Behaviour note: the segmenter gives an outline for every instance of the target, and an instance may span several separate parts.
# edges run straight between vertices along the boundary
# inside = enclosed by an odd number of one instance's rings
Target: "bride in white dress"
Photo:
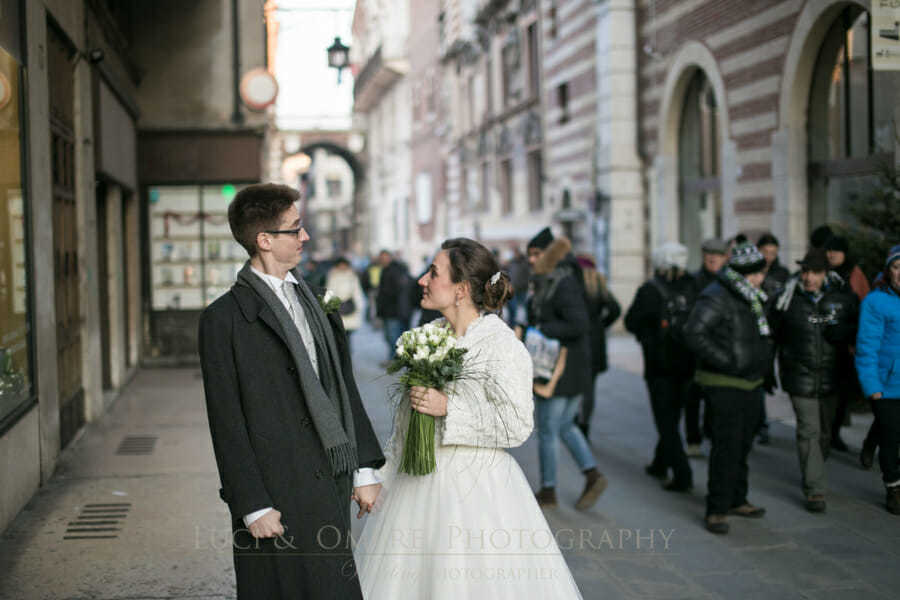
[[[503,449],[522,445],[533,429],[532,368],[529,354],[507,325],[494,314],[510,296],[512,286],[490,251],[473,240],[457,239],[445,242],[429,270],[418,282],[425,289],[421,307],[440,311],[456,333],[460,345],[468,350],[464,358],[467,376],[442,393],[434,389],[413,388],[397,407],[392,436],[386,449],[387,463],[379,472],[383,488],[354,551],[363,594],[367,600],[480,600],[577,599],[581,596],[548,525],[517,462]],[[436,470],[427,476],[413,476],[397,472],[409,420],[410,409],[435,416]]]

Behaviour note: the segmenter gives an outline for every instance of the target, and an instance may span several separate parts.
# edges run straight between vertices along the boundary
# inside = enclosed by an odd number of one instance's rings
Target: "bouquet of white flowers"
[[[458,346],[457,341],[448,324],[438,325],[431,323],[404,332],[396,343],[396,354],[386,370],[391,374],[407,369],[399,378],[406,394],[411,387],[420,386],[443,390],[445,386],[463,375],[463,357],[467,350]],[[435,470],[434,430],[434,416],[412,411],[399,471],[412,475],[427,475]]]

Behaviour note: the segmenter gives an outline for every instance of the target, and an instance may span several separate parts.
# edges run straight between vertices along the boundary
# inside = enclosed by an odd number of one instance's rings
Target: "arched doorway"
[[[712,86],[703,69],[696,69],[687,85],[678,133],[679,217],[679,240],[688,247],[690,267],[697,267],[701,260],[700,244],[703,239],[722,236],[722,202],[720,168],[720,133],[718,125],[718,106]]]
[[[811,81],[808,110],[808,166],[809,182],[807,219],[810,230],[824,223],[848,225],[853,222],[851,208],[854,204],[871,196],[884,165],[893,165],[895,111],[900,91],[900,71],[872,71],[870,13],[858,4],[846,4],[831,22],[818,51]]]
[[[673,57],[664,84],[659,116],[658,149],[650,184],[650,239],[653,247],[665,242],[679,240],[689,248],[689,269],[698,268],[701,260],[700,247],[704,238],[732,233],[735,226],[733,204],[736,182],[736,170],[727,166],[735,164],[735,143],[729,136],[729,117],[725,97],[725,84],[715,58],[705,45],[693,40],[685,43]]]

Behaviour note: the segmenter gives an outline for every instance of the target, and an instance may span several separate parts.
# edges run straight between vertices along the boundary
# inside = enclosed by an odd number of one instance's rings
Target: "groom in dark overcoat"
[[[296,206],[300,194],[286,185],[260,184],[241,189],[229,206],[228,217],[233,236],[251,254],[232,289],[204,310],[200,320],[199,345],[210,430],[222,487],[219,492],[232,514],[233,547],[238,599],[362,599],[350,545],[350,499],[357,499],[361,514],[372,509],[380,487],[373,470],[385,464],[380,446],[362,404],[353,374],[346,334],[337,312],[325,313],[320,303],[323,290],[310,290],[296,270],[308,237]]]

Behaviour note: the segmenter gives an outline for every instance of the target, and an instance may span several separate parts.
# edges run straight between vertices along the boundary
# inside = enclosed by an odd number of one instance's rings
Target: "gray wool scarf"
[[[301,304],[313,335],[318,355],[319,375],[315,372],[297,327],[281,301],[267,284],[259,277],[253,274],[249,260],[239,272],[236,285],[249,286],[261,296],[278,321],[297,369],[306,404],[314,425],[331,464],[334,476],[343,473],[351,474],[359,467],[353,416],[333,332],[316,298],[298,273],[291,271],[299,283],[295,287]]]

